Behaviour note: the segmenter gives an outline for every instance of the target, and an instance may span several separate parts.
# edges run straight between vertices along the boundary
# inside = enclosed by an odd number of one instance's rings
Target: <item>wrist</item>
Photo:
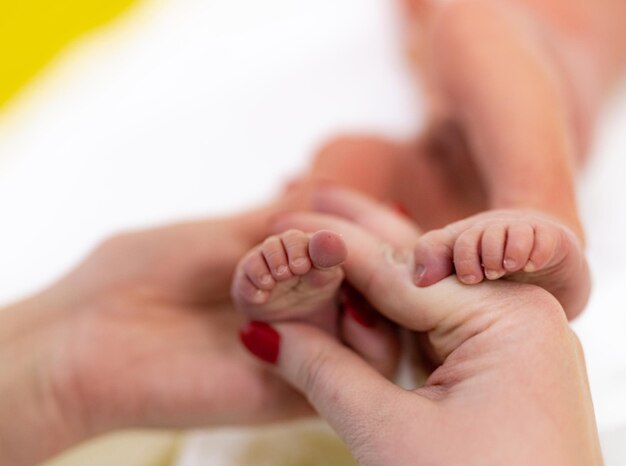
[[[16,466],[36,464],[88,437],[83,429],[80,415],[73,406],[67,406],[60,402],[59,389],[53,377],[57,356],[55,349],[59,340],[60,323],[46,319],[31,306],[36,302],[25,302],[0,310],[0,464],[10,464]]]

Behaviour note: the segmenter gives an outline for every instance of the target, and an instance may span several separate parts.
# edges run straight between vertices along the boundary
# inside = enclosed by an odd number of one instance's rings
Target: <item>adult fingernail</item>
[[[398,202],[391,203],[391,207],[398,213],[408,218],[410,218],[411,217],[406,207],[402,203]]]
[[[419,283],[422,279],[424,277],[425,273],[426,270],[424,265],[422,264],[417,264],[415,268],[414,279],[416,284],[420,284]]]
[[[250,321],[239,333],[240,340],[249,351],[260,359],[271,364],[275,364],[279,356],[280,344],[280,334],[276,330],[266,323],[258,321]]]
[[[345,312],[355,321],[365,327],[370,328],[374,327],[376,321],[376,317],[373,313],[368,310],[362,309],[355,307],[350,303],[345,303],[344,308]]]
[[[344,286],[342,295],[343,299],[342,305],[345,312],[348,315],[355,321],[361,325],[368,328],[374,327],[378,319],[377,317],[377,313],[361,294],[350,286]]]

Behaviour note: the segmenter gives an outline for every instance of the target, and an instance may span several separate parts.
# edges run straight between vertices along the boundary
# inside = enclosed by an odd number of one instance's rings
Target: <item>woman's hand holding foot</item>
[[[232,298],[239,312],[252,321],[241,333],[242,341],[249,349],[259,351],[262,359],[272,361],[275,354],[275,339],[270,328],[263,322],[299,321],[314,325],[341,340],[365,357],[375,367],[387,376],[393,375],[397,365],[399,348],[394,327],[368,309],[368,304],[347,284],[342,285],[344,279],[343,264],[347,256],[347,247],[342,237],[333,231],[324,230],[308,233],[295,229],[288,229],[278,234],[270,236],[257,246],[251,249],[240,261],[235,272],[231,290]],[[262,338],[254,337],[263,334]]]
[[[295,214],[282,220],[281,228],[291,227],[309,231],[330,229],[342,234],[350,251],[343,267],[350,282],[387,317],[415,331],[424,332],[434,356],[442,361],[423,387],[407,391],[396,386],[382,377],[357,355],[320,330],[302,323],[272,323],[279,340],[276,362],[276,371],[306,395],[311,403],[345,440],[359,462],[364,465],[445,464],[595,465],[602,463],[581,348],[576,337],[569,328],[561,306],[546,291],[531,285],[501,281],[466,287],[451,277],[425,289],[414,285],[414,263],[410,249],[401,251],[385,238],[393,238],[393,228],[380,227],[375,236],[350,222],[319,214]],[[351,201],[332,189],[318,198],[327,210],[344,209]],[[388,208],[360,199],[356,209],[367,205],[367,210],[353,214],[365,220],[368,212],[376,218],[392,218]],[[394,218],[396,226],[406,221],[400,218]],[[405,232],[413,227],[406,223]]]
[[[237,260],[266,234],[269,218],[276,213],[271,209],[234,218],[190,223],[121,235],[105,242],[68,276],[36,296],[0,311],[0,420],[0,464],[15,466],[36,464],[71,445],[111,430],[134,427],[182,427],[256,423],[311,414],[311,408],[296,391],[263,367],[243,349],[236,336],[246,321],[235,312],[228,295],[228,287]]]

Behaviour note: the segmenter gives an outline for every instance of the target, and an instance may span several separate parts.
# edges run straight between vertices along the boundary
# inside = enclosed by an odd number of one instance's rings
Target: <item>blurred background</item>
[[[401,38],[402,18],[396,4],[388,0],[264,0],[202,0],[0,1],[0,306],[38,290],[66,271],[102,239],[115,232],[184,219],[232,212],[272,198],[289,178],[305,168],[314,151],[330,137],[344,132],[373,132],[395,137],[412,136],[422,123],[421,98],[410,73]],[[607,110],[598,131],[593,159],[580,182],[581,207],[587,232],[595,286],[588,311],[573,324],[585,347],[593,396],[607,464],[626,464],[626,272],[622,266],[626,261],[626,187],[622,180],[626,169],[626,87],[622,86]],[[182,466],[247,464],[236,455],[250,438],[271,440],[286,435],[279,427],[267,430],[231,429],[185,433],[130,432],[99,439],[50,463],[55,465],[84,464],[148,465],[175,464]],[[309,435],[308,448],[324,447],[339,458],[346,454],[320,425],[304,423],[297,428]],[[319,464],[294,460],[284,464]]]

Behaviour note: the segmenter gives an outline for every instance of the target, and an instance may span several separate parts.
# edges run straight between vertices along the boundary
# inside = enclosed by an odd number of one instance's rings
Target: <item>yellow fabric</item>
[[[243,430],[249,434],[245,437],[240,437],[236,447],[236,451],[231,455],[229,464],[233,466],[358,466],[347,447],[331,429],[323,421],[315,420],[307,420],[270,426],[264,426]],[[215,448],[219,447],[219,431],[214,438]]]
[[[204,432],[202,452],[206,455],[204,464],[212,464],[219,457],[219,463],[236,466],[357,466],[346,446],[326,424],[318,420],[304,420],[281,424],[266,426],[232,428],[208,430]],[[40,466],[174,466],[184,445],[185,439],[185,432],[177,433],[139,430],[122,432],[101,437],[74,448]]]
[[[4,106],[16,93],[60,51],[73,40],[91,30],[109,22],[140,0],[0,0],[0,109]]]
[[[128,431],[104,436],[88,442],[73,449],[46,463],[42,466],[169,466],[173,465],[178,453],[181,441],[179,435],[168,432],[142,431]]]

